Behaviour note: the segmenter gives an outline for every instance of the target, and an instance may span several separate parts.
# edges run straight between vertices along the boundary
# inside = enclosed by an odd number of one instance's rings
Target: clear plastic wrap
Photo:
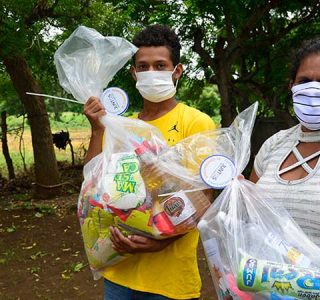
[[[257,107],[256,103],[240,114],[227,131],[228,139],[233,146],[227,145],[228,151],[224,151],[223,143],[220,150],[223,155],[230,150],[230,158],[234,161],[236,168],[236,173],[233,180],[229,183],[206,212],[199,223],[198,227],[207,258],[216,291],[219,299],[320,299],[320,249],[310,241],[284,208],[275,207],[272,199],[268,196],[268,192],[249,181],[238,177],[242,172],[248,162],[250,153],[250,138]]]
[[[72,94],[75,99],[81,103],[85,103],[90,96],[100,97],[104,88],[105,88],[115,75],[136,52],[139,49],[125,39],[120,37],[104,37],[94,29],[83,26],[79,26],[64,42],[55,53],[54,60],[58,75],[60,84],[67,92]]]
[[[210,188],[200,180],[199,169],[202,159],[212,153],[215,135],[213,131],[196,134],[173,147],[169,147],[158,129],[140,120],[108,115],[103,117],[101,121],[105,127],[103,152],[95,157],[84,166],[84,178],[78,204],[78,211],[85,247],[91,268],[98,271],[102,268],[115,263],[123,258],[112,250],[109,233],[109,226],[117,226],[124,234],[135,233],[157,239],[162,239],[185,233],[195,228],[200,218],[211,203],[203,190]],[[198,139],[198,147],[194,146]]]

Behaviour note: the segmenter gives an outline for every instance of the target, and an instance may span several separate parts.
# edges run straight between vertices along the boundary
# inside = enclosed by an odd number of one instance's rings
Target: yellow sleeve
[[[196,117],[190,118],[190,121],[187,130],[186,136],[188,136],[204,131],[209,130],[213,130],[217,128],[217,126],[214,122],[209,116],[204,113],[200,112],[202,113],[197,114]],[[189,116],[192,117],[192,115]]]

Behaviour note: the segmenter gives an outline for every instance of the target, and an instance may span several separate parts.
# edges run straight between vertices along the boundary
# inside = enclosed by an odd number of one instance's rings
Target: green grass
[[[52,117],[50,120],[50,124],[52,129],[56,130],[60,130],[64,128],[69,128],[67,129],[73,128],[77,128],[75,129],[82,128],[90,128],[89,122],[85,116],[86,115],[76,113],[68,112],[64,112],[61,116],[61,120],[59,121],[55,121]]]
[[[53,113],[49,115],[50,120],[50,124],[52,131],[55,130],[62,130],[72,128],[89,128],[89,123],[87,119],[84,114],[75,113],[71,112],[63,112],[60,116],[60,120],[56,120],[55,121]],[[13,130],[22,126],[23,118],[23,116],[8,116],[7,118],[7,122],[8,130]],[[25,120],[25,128],[28,130],[29,126],[26,119]]]
[[[69,131],[76,158],[78,161],[82,159],[84,154],[84,150],[87,149],[90,135],[90,126],[86,117],[82,114],[70,112],[63,112],[59,121],[54,120],[52,115],[50,115],[50,121],[51,131],[55,133],[62,130]],[[23,121],[23,117],[12,116],[8,116],[7,120],[8,132],[8,144],[10,155],[14,165],[16,175],[24,171],[23,163],[19,149],[19,138],[17,129],[21,127]],[[24,152],[26,166],[28,170],[34,163],[30,128],[25,119],[25,127],[23,137],[25,152]],[[65,150],[60,150],[54,147],[56,156],[58,162],[67,162],[71,163],[71,153],[70,148],[68,145]],[[0,170],[2,176],[6,177],[8,176],[6,162],[1,150],[0,153]]]

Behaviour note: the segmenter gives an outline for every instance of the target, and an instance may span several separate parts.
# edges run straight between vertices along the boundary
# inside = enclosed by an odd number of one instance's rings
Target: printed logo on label
[[[185,206],[185,204],[182,198],[178,197],[172,197],[165,202],[163,207],[167,215],[170,216],[179,217],[181,214]]]
[[[182,223],[196,213],[196,210],[189,198],[188,198],[184,192],[181,191],[174,194],[174,195],[169,198],[164,200],[161,204],[162,207],[165,213],[172,223],[175,226]]]
[[[253,286],[256,274],[257,264],[257,260],[255,259],[249,258],[251,259],[248,259],[244,266],[243,279],[243,281],[245,286],[251,287]]]
[[[124,113],[127,110],[129,102],[129,99],[126,93],[121,89],[116,87],[112,87],[107,89],[101,94],[100,99],[107,112],[112,115],[120,115]]]
[[[135,162],[123,162],[122,165],[123,172],[119,172],[115,174],[114,179],[116,183],[116,190],[125,193],[135,193],[136,191],[136,182],[133,177],[132,175],[135,173],[139,170],[138,164]]]
[[[200,167],[200,175],[203,181],[208,185],[218,189],[224,188],[228,184],[232,181],[232,179],[236,174],[236,169],[233,161],[229,158],[223,155],[215,154],[217,155],[212,155],[206,158],[202,163]]]

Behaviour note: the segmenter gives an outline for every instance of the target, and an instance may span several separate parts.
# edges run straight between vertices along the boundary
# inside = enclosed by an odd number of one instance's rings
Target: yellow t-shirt
[[[125,286],[134,290],[158,294],[175,299],[187,299],[200,297],[201,282],[197,262],[197,247],[199,236],[198,231],[195,229],[175,241],[162,250],[157,252],[134,254],[123,261],[113,266],[107,267],[103,272],[103,276],[107,279],[120,285]],[[168,145],[173,145],[182,139],[198,132],[216,128],[215,124],[209,116],[193,108],[179,102],[173,109],[158,119],[146,122],[159,129],[167,141]],[[136,113],[133,117],[137,117]]]

